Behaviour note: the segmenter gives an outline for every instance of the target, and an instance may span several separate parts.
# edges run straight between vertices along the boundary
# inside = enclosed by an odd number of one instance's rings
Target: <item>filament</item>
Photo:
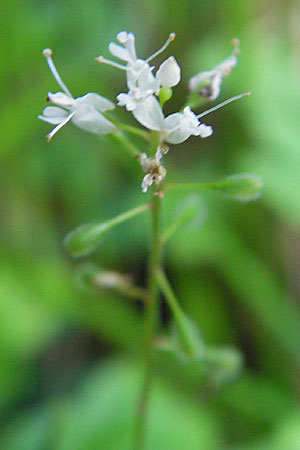
[[[232,97],[209,109],[198,115],[197,116],[198,120],[199,119],[217,110],[230,103],[243,97],[247,97],[250,96],[251,92],[249,90],[248,92],[242,93],[238,95]]]
[[[158,50],[148,58],[145,60],[147,63],[149,62],[164,51],[168,46],[175,38],[176,34],[173,32],[174,33],[170,33],[168,38],[164,45]]]
[[[46,48],[42,52],[48,64],[50,70],[58,84],[63,90],[66,94],[72,98],[73,98],[71,93],[62,80],[54,64],[52,57],[52,50],[48,48]]]

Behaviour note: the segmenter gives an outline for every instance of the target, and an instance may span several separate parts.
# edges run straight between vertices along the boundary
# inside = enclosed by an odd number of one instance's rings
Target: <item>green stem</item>
[[[151,139],[151,133],[148,132],[137,127],[130,125],[124,123],[115,119],[108,114],[103,113],[101,114],[105,117],[119,128],[132,134],[139,136],[148,141],[152,140]]]
[[[164,272],[160,270],[156,274],[156,278],[159,286],[164,296],[173,315],[175,323],[177,327],[180,345],[184,354],[189,358],[194,359],[199,355],[199,344],[197,334],[193,324],[189,321],[179,304],[171,286]]]
[[[148,141],[152,140],[151,139],[151,134],[148,132],[131,125],[124,124],[121,122],[114,120],[113,123],[119,128],[132,134],[139,136]]]
[[[160,288],[166,300],[175,320],[179,325],[181,328],[185,323],[185,316],[180,306],[174,293],[166,276],[164,272],[160,271],[158,271],[156,275],[157,280]]]
[[[165,182],[164,184],[163,182],[163,190],[171,190],[169,189],[176,190],[196,190],[213,189],[214,185],[214,183],[203,183],[199,182],[185,183],[170,183]]]
[[[125,148],[131,156],[135,157],[139,155],[140,151],[128,138],[122,131],[117,131],[119,132],[112,133],[106,136],[107,138],[108,139],[114,142],[116,142]]]
[[[135,427],[134,443],[133,450],[145,450],[146,427],[153,374],[154,352],[154,337],[158,320],[158,301],[159,291],[156,278],[156,274],[160,267],[162,250],[160,232],[160,196],[153,194],[152,221],[152,244],[149,258],[148,279],[148,300],[145,307],[145,324],[144,347],[144,367],[142,385],[141,391],[138,403]]]

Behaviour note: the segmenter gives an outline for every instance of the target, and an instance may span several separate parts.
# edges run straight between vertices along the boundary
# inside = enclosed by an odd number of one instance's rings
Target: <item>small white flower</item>
[[[57,106],[47,106],[37,118],[57,126],[46,136],[49,141],[67,122],[72,121],[78,127],[90,132],[100,134],[107,134],[117,131],[116,127],[100,113],[114,108],[115,106],[111,101],[95,93],[89,93],[83,96],[76,98],[73,97],[68,89],[61,79],[58,73],[51,57],[52,53],[51,49],[44,49],[43,54],[47,60],[50,69],[56,80],[64,92],[48,93],[47,99]]]
[[[159,185],[166,175],[167,171],[166,171],[165,167],[160,164],[160,161],[163,155],[167,153],[168,149],[167,145],[159,145],[156,151],[155,156],[150,158],[144,153],[140,153],[140,160],[141,166],[143,170],[146,174],[142,181],[141,187],[143,193],[147,192],[148,188],[154,183],[157,185]]]
[[[97,57],[96,62],[105,63],[126,71],[127,85],[129,90],[128,94],[122,93],[117,96],[120,105],[125,106],[128,110],[132,111],[138,103],[150,95],[159,93],[160,86],[172,87],[180,81],[180,68],[174,57],[168,58],[160,67],[155,77],[152,72],[155,66],[149,66],[149,62],[165,50],[165,49],[175,37],[175,33],[170,33],[169,38],[163,46],[151,56],[145,60],[137,57],[135,47],[135,38],[133,33],[123,31],[117,34],[117,39],[122,46],[111,42],[109,45],[109,51],[118,58],[127,63],[126,66],[107,59],[102,56]]]
[[[212,127],[200,122],[198,118],[188,105],[187,107],[184,108],[183,113],[178,112],[170,115],[165,119],[165,129],[164,131],[166,135],[165,140],[169,143],[174,144],[178,144],[183,142],[188,139],[191,135],[198,136],[205,138],[210,136],[213,132]]]
[[[161,64],[156,74],[156,78],[159,80],[161,85],[165,87],[172,87],[178,84],[181,78],[181,72],[180,67],[177,62],[175,58],[171,56]]]
[[[159,81],[155,79],[153,75],[149,66],[145,65],[142,69],[136,81],[134,86],[129,89],[128,93],[122,93],[118,94],[117,98],[119,106],[126,106],[127,111],[133,111],[137,107],[140,102],[150,96],[155,92],[159,90]]]
[[[231,55],[211,70],[201,72],[192,77],[189,81],[188,89],[192,92],[200,87],[199,94],[211,100],[216,99],[220,92],[220,87],[224,76],[229,75],[233,67],[237,64],[238,60],[237,56],[239,53],[239,43],[237,39],[234,39],[232,42],[234,46],[234,50]]]
[[[117,39],[121,45],[113,43],[109,43],[109,49],[112,54],[118,58],[126,62],[126,66],[121,65],[112,61],[108,60],[101,56],[95,59],[99,62],[106,63],[126,71],[129,92],[117,94],[118,106],[125,106],[128,111],[130,111],[138,122],[148,129],[157,131],[161,133],[161,142],[165,141],[169,143],[182,143],[192,135],[206,137],[212,134],[212,128],[200,122],[197,116],[187,106],[184,111],[169,115],[166,119],[163,113],[161,105],[156,97],[159,93],[161,87],[171,88],[179,83],[181,76],[181,70],[175,58],[171,56],[164,61],[160,66],[155,75],[153,73],[153,68],[148,64],[151,60],[164,51],[171,41],[175,38],[175,34],[171,33],[165,44],[156,52],[145,60],[137,58],[135,47],[135,38],[133,34],[122,31],[117,35]],[[145,185],[153,180],[150,176],[145,176]]]
[[[183,112],[173,113],[165,118],[161,107],[154,94],[142,101],[132,110],[132,112],[137,121],[150,130],[155,130],[161,132],[161,139],[171,144],[178,144],[183,142],[188,139],[191,135],[198,136],[205,138],[210,136],[213,132],[212,127],[200,122],[195,113],[191,110],[189,106],[185,107]]]

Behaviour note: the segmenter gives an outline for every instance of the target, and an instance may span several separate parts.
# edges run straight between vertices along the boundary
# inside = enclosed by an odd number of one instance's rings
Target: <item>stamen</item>
[[[99,56],[95,58],[95,61],[99,63],[103,63],[125,71],[127,70],[127,67],[118,63],[115,62],[107,59],[102,56]]]
[[[164,45],[152,55],[144,61],[149,62],[164,51],[173,40],[175,39],[176,35],[173,31],[172,33],[170,33],[168,38]]]
[[[49,142],[54,135],[67,123],[69,122],[75,113],[77,111],[73,111],[72,113],[68,115],[66,119],[64,120],[59,124],[51,130],[51,132],[46,135],[46,138],[48,142]]]
[[[238,95],[232,97],[209,109],[198,115],[197,116],[198,120],[199,119],[217,110],[230,103],[243,97],[247,97],[251,95],[251,91],[247,91],[249,92],[242,93]]]
[[[239,40],[237,38],[233,38],[231,41],[231,44],[234,48],[233,53],[234,55],[238,55],[240,54],[239,45]]]
[[[45,58],[46,58],[49,68],[55,79],[59,85],[67,95],[73,98],[72,95],[64,83],[59,75],[57,70],[54,64],[52,57],[52,50],[48,48],[45,48],[42,53]]]

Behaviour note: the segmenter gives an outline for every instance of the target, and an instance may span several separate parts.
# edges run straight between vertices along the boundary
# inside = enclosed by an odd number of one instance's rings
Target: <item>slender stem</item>
[[[212,187],[213,183],[192,182],[186,183],[182,183],[164,182],[162,186],[163,190],[170,190],[168,189],[177,190],[197,190],[208,189]]]
[[[144,347],[144,368],[141,392],[138,403],[135,427],[134,443],[133,450],[145,450],[146,427],[153,374],[154,350],[154,337],[158,320],[158,301],[159,291],[156,278],[156,274],[160,268],[161,254],[160,219],[160,197],[157,195],[153,195],[152,220],[152,244],[149,258],[148,279],[148,301],[145,307],[145,324]]]
[[[185,316],[179,304],[171,286],[164,272],[160,271],[156,272],[156,277],[160,288],[166,300],[175,320],[179,323],[183,323],[184,321]]]
[[[194,327],[183,311],[177,299],[165,273],[161,270],[156,272],[156,276],[158,284],[171,311],[175,322],[177,326],[180,344],[181,348],[183,352],[188,358],[193,359],[197,357],[199,353],[199,343],[195,331]]]
[[[118,132],[112,133],[106,136],[106,138],[112,141],[116,142],[125,148],[129,154],[129,155],[134,157],[138,156],[140,152],[138,148],[133,144],[123,132],[119,131]]]
[[[103,114],[106,117],[120,129],[121,129],[129,133],[142,137],[144,140],[149,141],[151,140],[151,133],[134,126],[126,124],[114,119],[110,116]]]

